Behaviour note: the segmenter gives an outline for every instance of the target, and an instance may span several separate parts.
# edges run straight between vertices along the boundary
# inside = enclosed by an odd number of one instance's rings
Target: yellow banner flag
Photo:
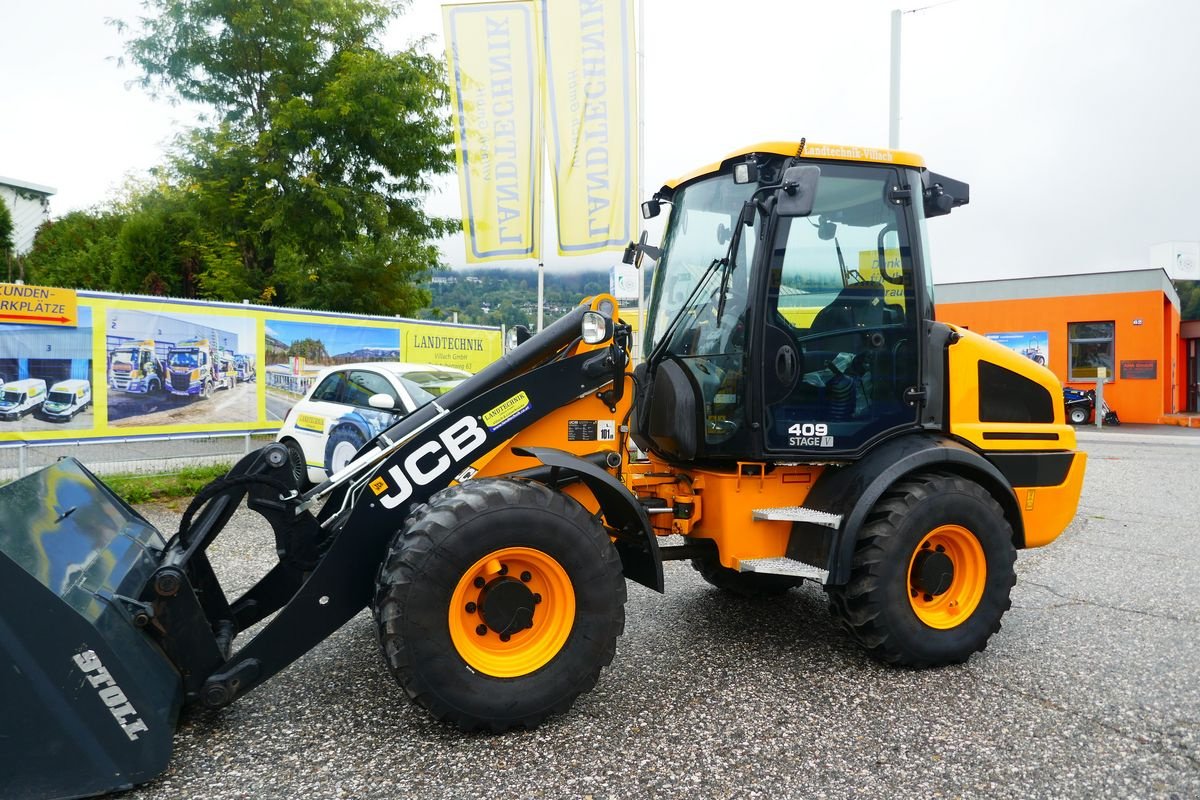
[[[534,8],[530,2],[500,2],[442,6],[446,48],[467,261],[473,263],[539,257],[543,139],[542,124],[541,52]]]
[[[636,236],[638,154],[636,54],[633,0],[538,0],[546,60],[546,103],[560,255],[580,255],[621,248]]]

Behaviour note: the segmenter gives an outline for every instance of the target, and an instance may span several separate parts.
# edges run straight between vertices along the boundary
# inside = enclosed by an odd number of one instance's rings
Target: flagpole
[[[536,213],[538,250],[537,279],[537,325],[536,329],[539,333],[543,328],[544,292],[544,256],[545,238],[544,234],[545,196],[545,173],[539,168],[540,181],[543,185],[539,189],[538,195],[543,199]],[[539,151],[538,156],[542,168],[545,168],[545,155],[544,148]]]
[[[637,221],[637,234],[639,241],[644,225],[644,221],[639,211],[644,196],[644,132],[645,128],[644,93],[644,14],[645,0],[636,0],[638,9],[637,20],[637,65],[636,84],[638,99],[638,165],[637,188],[634,210]],[[634,352],[635,358],[640,359],[645,332],[644,297],[644,277],[639,268],[636,272],[638,284],[638,334],[635,341]]]

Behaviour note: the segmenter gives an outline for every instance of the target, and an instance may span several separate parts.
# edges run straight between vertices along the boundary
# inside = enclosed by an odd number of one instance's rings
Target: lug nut
[[[532,578],[532,574],[528,571],[523,571],[520,576],[520,580],[526,583],[530,582]]]
[[[533,593],[533,603],[538,604],[542,602],[542,598],[540,593]]]
[[[477,588],[483,588],[485,585],[485,580],[481,577],[476,577],[473,582],[474,586]]]
[[[511,637],[509,633],[504,633],[500,635],[500,638],[502,642],[506,642],[510,641]]]
[[[468,602],[466,605],[466,613],[472,614],[476,612],[477,608],[476,604],[473,602]]]
[[[476,633],[480,636],[485,636],[488,631],[487,625],[481,624],[476,627]]]

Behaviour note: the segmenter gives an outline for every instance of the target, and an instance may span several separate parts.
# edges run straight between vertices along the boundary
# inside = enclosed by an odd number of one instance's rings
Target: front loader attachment
[[[165,544],[160,533],[72,458],[0,488],[0,798],[50,798],[83,797],[121,789],[151,779],[165,769],[171,752],[173,731],[183,698],[181,674],[134,620],[146,621],[137,599],[156,568]]]

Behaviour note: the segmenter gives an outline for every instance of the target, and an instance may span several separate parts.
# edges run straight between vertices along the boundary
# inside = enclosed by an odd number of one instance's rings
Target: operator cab
[[[650,297],[636,432],[639,445],[671,460],[769,460],[851,458],[882,437],[919,427],[922,401],[930,385],[940,385],[941,364],[925,364],[924,322],[933,319],[932,286],[928,266],[924,221],[967,202],[967,185],[928,173],[919,157],[903,152],[798,144],[762,144],[662,188],[642,209],[651,216],[667,204],[670,208]]]

